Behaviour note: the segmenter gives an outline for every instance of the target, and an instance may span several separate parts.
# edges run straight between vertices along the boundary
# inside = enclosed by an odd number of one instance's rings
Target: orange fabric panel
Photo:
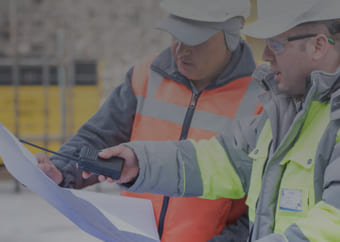
[[[135,95],[139,95],[145,97],[147,88],[149,72],[151,63],[155,59],[156,55],[153,55],[153,56],[146,58],[145,59],[134,66],[132,74],[132,88],[135,94]]]
[[[247,208],[244,202],[245,199],[234,200],[221,198],[221,199],[214,200],[202,199],[194,197],[170,197],[168,211],[165,217],[162,242],[204,242],[211,239],[215,235],[220,233],[226,224],[234,224],[239,216],[246,213]],[[122,190],[122,195],[124,196],[148,199],[152,201],[157,227],[158,227],[159,220],[164,196],[162,195],[147,193],[130,193]]]
[[[216,89],[204,91],[200,97],[199,96],[199,101],[196,107],[197,110],[209,112],[228,117],[233,120],[237,112],[239,106],[247,90],[248,85],[251,81],[251,77],[244,77],[230,83],[222,87]]]
[[[138,81],[134,80],[132,82],[132,87],[133,91],[136,96],[139,95],[144,97],[146,96],[147,86],[148,80],[146,79],[145,81],[137,80]],[[134,74],[135,73],[131,74],[134,75]]]
[[[184,85],[176,82],[167,78],[164,78],[162,82],[158,88],[156,93],[154,97],[155,100],[163,101],[169,103],[175,104],[180,106],[187,107],[189,106],[192,94],[191,90],[190,90]]]
[[[232,204],[232,200],[226,199],[210,200],[191,197],[183,198],[181,197],[177,198],[171,197],[169,204],[168,211],[174,211],[176,212],[168,213],[165,218],[164,229],[162,242],[187,242],[208,241],[215,235],[220,233],[224,227],[228,217],[229,217]],[[180,227],[178,225],[180,220]],[[182,236],[175,236],[180,234]],[[183,231],[187,231],[184,234]]]
[[[143,115],[136,113],[135,116],[134,125],[132,131],[131,140],[150,140],[154,141],[175,140],[179,140],[182,128],[182,125],[163,120]]]

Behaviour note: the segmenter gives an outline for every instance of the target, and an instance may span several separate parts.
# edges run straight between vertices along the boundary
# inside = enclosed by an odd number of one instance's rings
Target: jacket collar
[[[310,76],[307,78],[306,93],[302,99],[304,103],[308,100],[327,102],[329,101],[331,96],[336,90],[340,88],[340,65],[337,70],[333,73],[329,73],[322,71],[317,70],[312,72]],[[288,94],[280,90],[279,90],[277,82],[271,78],[265,78],[264,82],[268,88],[271,93],[277,96],[277,95],[294,98]],[[273,75],[270,76],[273,77]]]
[[[312,102],[317,101],[328,103],[330,99],[340,102],[340,92],[336,92],[335,88],[340,80],[339,81],[340,72],[340,68],[334,73],[328,73],[320,71],[315,71],[311,73],[306,94],[301,101],[301,105],[296,105],[296,98],[285,93],[279,90],[276,81],[272,79],[264,80],[269,90],[265,93],[260,95],[259,99],[265,111],[271,122],[273,137],[277,137],[273,141],[273,146],[275,150],[283,141],[292,128],[292,124],[298,119],[307,113]],[[340,111],[331,115],[332,119],[340,118]],[[338,93],[339,99],[334,99],[334,96]],[[303,123],[299,122],[295,125],[300,125]],[[339,105],[339,111],[340,109],[340,103]]]
[[[309,96],[313,96],[314,97],[309,97],[314,100],[318,100],[324,102],[329,102],[330,99],[332,94],[338,89],[339,89],[340,81],[339,79],[340,75],[340,65],[337,70],[333,73],[329,73],[322,71],[313,71],[310,76],[310,87],[306,94],[306,100]]]

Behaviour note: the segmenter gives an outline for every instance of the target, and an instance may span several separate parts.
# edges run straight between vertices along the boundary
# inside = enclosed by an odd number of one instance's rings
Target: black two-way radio
[[[108,159],[103,159],[98,156],[99,150],[93,148],[88,146],[83,146],[80,151],[78,157],[71,156],[56,152],[40,146],[34,144],[21,139],[18,140],[23,143],[39,149],[73,161],[77,162],[79,168],[85,171],[111,178],[117,180],[120,178],[121,173],[124,163],[124,159],[116,156],[112,157]]]

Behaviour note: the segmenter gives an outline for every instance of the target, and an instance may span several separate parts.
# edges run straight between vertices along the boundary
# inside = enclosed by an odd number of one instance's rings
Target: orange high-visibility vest
[[[196,139],[207,139],[218,134],[236,117],[248,114],[257,114],[263,111],[256,100],[258,86],[252,82],[250,76],[240,78],[218,88],[203,91],[199,96],[195,96],[188,87],[180,83],[162,76],[149,68],[153,58],[138,64],[134,67],[132,79],[132,87],[137,98],[137,109],[131,135],[131,140],[150,140],[155,141],[180,140],[183,130],[183,124],[190,125],[185,138]],[[226,199],[209,200],[193,197],[166,197],[162,195],[146,193],[130,193],[123,190],[122,195],[147,199],[152,201],[155,216],[158,229],[162,226],[161,242],[195,242],[206,241],[219,234],[226,224],[235,223],[236,219],[248,210],[243,199],[236,200]]]

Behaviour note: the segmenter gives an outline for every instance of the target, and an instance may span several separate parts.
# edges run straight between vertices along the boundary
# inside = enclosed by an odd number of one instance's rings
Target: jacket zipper
[[[181,135],[180,136],[180,140],[186,139],[188,135],[188,133],[192,119],[194,113],[198,98],[200,94],[192,93],[192,95],[190,103],[186,113],[184,121],[182,127]],[[162,207],[159,219],[158,228],[158,233],[161,240],[162,237],[162,233],[163,235],[165,217],[168,209],[170,197],[168,196],[164,196],[163,201]]]

